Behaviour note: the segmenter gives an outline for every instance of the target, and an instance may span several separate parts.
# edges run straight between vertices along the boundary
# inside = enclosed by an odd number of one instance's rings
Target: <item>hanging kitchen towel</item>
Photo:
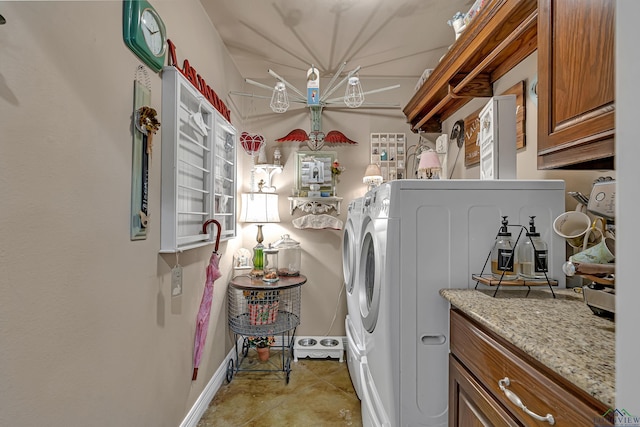
[[[293,220],[293,224],[296,228],[301,229],[330,229],[341,230],[343,226],[343,222],[337,218],[330,215],[324,214],[309,214],[304,216],[297,218]]]

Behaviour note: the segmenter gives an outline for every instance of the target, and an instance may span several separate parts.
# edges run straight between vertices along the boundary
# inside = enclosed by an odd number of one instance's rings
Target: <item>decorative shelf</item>
[[[441,60],[432,73],[407,104],[403,110],[414,133],[420,131],[441,133],[442,128],[441,124],[465,104],[476,97],[493,97],[492,84],[537,49],[537,22],[538,12],[536,0],[490,0],[479,12]]]
[[[288,197],[290,204],[290,214],[294,213],[295,209],[300,209],[302,212],[314,214],[322,214],[328,212],[334,208],[339,216],[341,207],[342,197]]]
[[[265,187],[272,188],[272,184],[271,184],[273,176],[277,173],[281,173],[283,169],[283,165],[263,164],[259,164],[252,167],[252,171],[264,173],[267,175],[266,183]]]
[[[405,167],[406,135],[403,133],[370,133],[371,150],[370,157],[370,163],[379,165],[382,173],[383,181],[385,182],[398,179],[406,178],[405,173]]]

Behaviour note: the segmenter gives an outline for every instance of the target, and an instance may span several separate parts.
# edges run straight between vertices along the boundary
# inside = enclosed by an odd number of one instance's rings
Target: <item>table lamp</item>
[[[420,160],[418,170],[426,175],[427,179],[437,179],[437,172],[441,170],[441,164],[437,153],[430,149],[429,150],[423,151],[420,155]]]
[[[375,164],[369,164],[366,169],[363,179],[363,183],[368,185],[367,191],[369,191],[381,184],[383,181],[381,170],[379,165]]]
[[[274,193],[269,193],[256,192],[241,194],[241,200],[242,206],[239,221],[247,223],[257,223],[258,231],[256,238],[257,244],[253,249],[253,266],[252,275],[259,276],[263,276],[263,253],[264,249],[262,227],[266,223],[275,223],[280,222],[278,207],[278,195]]]

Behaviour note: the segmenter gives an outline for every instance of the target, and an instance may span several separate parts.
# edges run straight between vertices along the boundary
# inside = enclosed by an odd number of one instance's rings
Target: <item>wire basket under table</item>
[[[230,286],[228,294],[228,318],[230,327],[236,334],[256,336],[265,336],[278,334],[296,328],[300,322],[300,303],[301,287],[297,286],[288,288],[268,290],[258,289],[252,290],[235,288]]]
[[[272,337],[280,334],[281,365],[277,370],[285,372],[285,380],[288,385],[291,368],[291,359],[293,355],[293,344],[295,337],[295,329],[300,323],[300,317],[301,285],[306,283],[306,277],[301,275],[294,277],[285,277],[275,282],[264,282],[259,279],[246,276],[240,276],[233,278],[228,287],[228,318],[230,329],[234,332],[235,352],[235,358],[228,361],[227,368],[227,382],[231,381],[235,372],[242,370],[261,371],[274,371],[267,366],[262,369],[241,369],[242,361],[249,355],[250,337]]]

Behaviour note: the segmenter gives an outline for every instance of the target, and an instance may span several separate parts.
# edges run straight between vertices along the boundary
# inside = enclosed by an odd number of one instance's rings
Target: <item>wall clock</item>
[[[151,4],[144,0],[124,0],[123,5],[123,37],[126,44],[143,62],[156,72],[160,71],[164,65],[167,47],[167,42],[166,29],[162,20]]]

